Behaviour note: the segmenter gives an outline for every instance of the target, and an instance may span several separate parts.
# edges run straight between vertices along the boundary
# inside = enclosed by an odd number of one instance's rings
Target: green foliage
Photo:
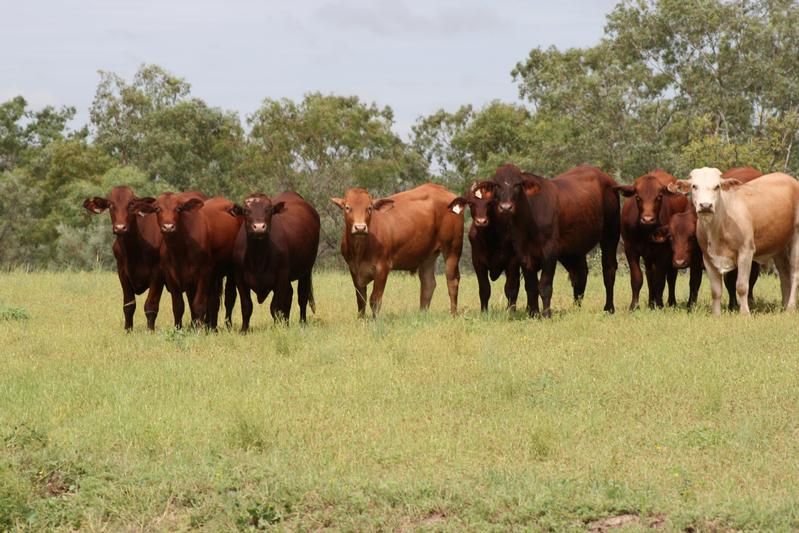
[[[9,307],[4,305],[0,302],[0,321],[21,320],[26,320],[30,318],[29,314],[24,308],[20,307]]]

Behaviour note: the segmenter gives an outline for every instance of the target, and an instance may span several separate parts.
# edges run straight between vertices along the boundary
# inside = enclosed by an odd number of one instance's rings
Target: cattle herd
[[[748,315],[759,266],[772,259],[780,278],[783,308],[794,310],[799,279],[799,181],[782,173],[763,174],[751,167],[732,168],[723,174],[715,168],[693,169],[688,180],[680,180],[662,170],[655,170],[623,186],[597,168],[583,164],[551,179],[524,172],[510,163],[499,167],[491,178],[473,183],[462,197],[429,183],[385,198],[372,198],[365,189],[353,188],[331,201],[343,211],[345,225],[340,249],[352,276],[359,316],[365,313],[368,283],[374,282],[369,301],[373,316],[378,314],[390,270],[419,272],[421,309],[428,309],[436,284],[435,271],[438,255],[443,256],[451,313],[457,312],[465,208],[469,208],[473,222],[468,232],[482,311],[488,310],[492,281],[504,273],[508,308],[514,309],[523,278],[529,314],[550,317],[553,280],[557,262],[567,270],[577,304],[584,295],[588,273],[587,253],[599,245],[605,294],[604,311],[614,313],[614,286],[617,267],[616,252],[621,236],[630,270],[632,294],[630,309],[636,309],[645,272],[650,307],[663,307],[663,292],[668,285],[667,305],[676,305],[675,288],[678,269],[690,268],[688,307],[695,305],[704,267],[710,280],[713,314],[721,313],[722,280],[728,289],[730,307]],[[307,306],[316,309],[311,278],[319,244],[320,220],[316,209],[295,192],[285,192],[273,197],[253,193],[239,205],[221,197],[209,198],[198,192],[165,193],[156,198],[140,198],[127,186],[114,187],[107,197],[87,198],[82,205],[95,215],[108,210],[116,238],[113,247],[122,292],[125,329],[132,329],[137,295],[148,291],[144,306],[148,329],[154,329],[164,285],[171,295],[175,327],[181,327],[186,292],[193,326],[216,329],[221,300],[224,294],[225,324],[230,328],[237,292],[240,299],[243,332],[248,330],[253,308],[251,292],[261,304],[271,294],[270,312],[274,320],[288,320],[293,299],[292,281],[296,281],[301,323],[306,321]]]

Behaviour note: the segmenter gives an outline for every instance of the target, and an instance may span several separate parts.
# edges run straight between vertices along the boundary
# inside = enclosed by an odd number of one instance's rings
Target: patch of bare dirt
[[[637,515],[628,513],[595,520],[586,524],[587,530],[592,533],[604,533],[609,531],[615,529],[630,525],[642,526],[654,529],[659,529],[665,526],[666,518],[664,515],[656,515],[647,519],[643,519]]]

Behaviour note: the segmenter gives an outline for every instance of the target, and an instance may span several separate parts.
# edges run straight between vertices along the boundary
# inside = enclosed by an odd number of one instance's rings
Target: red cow
[[[182,293],[188,293],[192,322],[196,326],[202,323],[211,328],[216,328],[223,277],[228,276],[228,285],[225,296],[226,314],[226,324],[230,325],[230,319],[235,298],[235,286],[231,283],[232,271],[232,251],[241,221],[228,213],[234,204],[225,198],[215,197],[205,201],[187,193],[165,193],[157,198],[145,198],[136,203],[135,209],[144,214],[155,213],[163,238],[160,250],[161,264],[167,286],[171,293],[176,327],[181,327],[184,308]]]
[[[640,258],[644,260],[649,296],[649,308],[663,307],[663,292],[668,281],[668,306],[676,305],[675,290],[677,271],[672,265],[671,250],[668,245],[654,240],[653,235],[656,229],[667,224],[673,215],[684,211],[689,202],[681,195],[670,194],[667,188],[668,184],[676,182],[676,178],[663,170],[658,169],[639,177],[630,185],[620,185],[615,188],[627,198],[623,205],[621,231],[625,253],[630,268],[632,295],[630,310],[637,309],[640,291],[643,284],[643,277],[640,264]]]
[[[349,267],[355,289],[359,316],[364,316],[367,284],[374,281],[370,304],[374,317],[378,314],[388,275],[391,270],[417,271],[421,282],[420,309],[428,309],[436,284],[435,277],[435,263],[439,254],[444,255],[446,275],[452,314],[457,312],[458,285],[460,277],[458,265],[462,249],[463,231],[463,217],[452,213],[448,206],[456,196],[439,185],[426,184],[385,198],[373,199],[366,190],[357,188],[347,190],[344,197],[330,200],[344,211],[345,226],[341,247],[341,252]]]
[[[274,320],[289,318],[292,298],[291,281],[298,280],[297,288],[301,322],[306,322],[306,306],[310,301],[311,309],[315,310],[312,288],[312,271],[317,255],[320,231],[320,218],[315,209],[298,194],[293,192],[284,192],[271,199],[264,194],[252,194],[240,205],[233,206],[230,210],[231,215],[243,217],[244,222],[238,232],[233,253],[235,278],[240,297],[242,314],[242,333],[248,330],[253,307],[250,291],[255,292],[259,303],[263,302],[270,292],[275,291],[269,308]]]
[[[450,208],[454,213],[461,214],[467,205],[473,219],[468,235],[471,244],[472,262],[479,286],[479,294],[482,311],[487,311],[491,292],[491,281],[495,281],[504,271],[506,279],[504,289],[508,304],[508,309],[515,310],[520,284],[520,276],[521,264],[513,249],[510,230],[507,221],[497,216],[494,187],[480,188],[474,182],[465,196],[456,198],[450,204]]]
[[[113,251],[117,264],[117,270],[123,294],[123,312],[126,331],[132,329],[136,304],[135,295],[140,294],[149,289],[144,308],[148,329],[153,330],[159,309],[159,305],[164,283],[163,276],[159,266],[160,257],[159,252],[162,238],[156,221],[147,217],[139,217],[132,208],[137,199],[132,188],[125,186],[119,186],[113,188],[106,198],[99,197],[87,198],[82,205],[91,213],[99,214],[108,209],[111,218],[112,230],[116,237],[113,246]]]
[[[663,225],[654,232],[652,237],[653,241],[660,243],[668,242],[671,247],[673,268],[680,269],[690,267],[689,296],[688,307],[693,306],[696,302],[702,278],[703,262],[702,253],[696,238],[697,215],[692,203],[688,202],[684,212],[674,214],[667,225]],[[745,183],[763,175],[760,171],[752,167],[736,167],[730,169],[722,175],[722,179],[733,178]],[[729,309],[733,310],[738,307],[736,290],[737,269],[724,274],[724,281],[729,297]],[[750,306],[754,299],[752,291],[760,272],[760,265],[753,261],[749,281],[749,294]]]
[[[513,246],[525,272],[525,285],[528,295],[528,311],[531,316],[538,313],[538,294],[542,301],[542,316],[551,317],[552,285],[557,261],[561,262],[570,274],[575,301],[579,304],[585,291],[588,271],[586,256],[598,243],[602,252],[603,278],[606,294],[604,310],[611,313],[615,311],[613,294],[617,264],[615,253],[619,237],[619,200],[614,188],[617,182],[597,168],[586,165],[575,167],[551,180],[523,172],[515,165],[507,164],[498,168],[491,182],[482,182],[479,186],[494,185],[498,200],[498,213],[509,221]],[[536,273],[541,270],[540,281],[536,279]]]

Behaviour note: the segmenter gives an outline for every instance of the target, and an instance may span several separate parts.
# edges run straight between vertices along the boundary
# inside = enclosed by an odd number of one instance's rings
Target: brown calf
[[[148,329],[153,330],[159,309],[159,305],[164,283],[162,272],[159,266],[160,256],[161,235],[156,221],[148,217],[138,217],[133,207],[137,199],[132,188],[125,186],[119,186],[113,188],[106,198],[99,197],[87,198],[82,205],[91,213],[99,214],[108,209],[111,218],[112,230],[116,237],[113,246],[113,251],[117,265],[117,270],[123,294],[124,326],[126,330],[132,329],[136,304],[135,295],[140,294],[149,289],[144,308]]]
[[[270,292],[275,291],[269,309],[274,320],[289,320],[292,297],[291,281],[298,280],[297,288],[301,322],[306,322],[306,306],[310,301],[311,309],[315,310],[312,288],[312,271],[317,255],[320,230],[320,218],[315,209],[299,195],[293,192],[285,192],[272,198],[262,194],[252,194],[240,205],[236,205],[230,209],[230,215],[242,217],[244,221],[238,232],[233,253],[235,277],[241,303],[242,319],[242,333],[248,330],[253,307],[250,291],[255,292],[259,303],[263,302]]]
[[[364,316],[367,284],[374,281],[370,304],[374,316],[378,315],[388,275],[391,270],[417,271],[421,282],[420,309],[428,309],[436,284],[435,277],[435,263],[439,253],[445,258],[445,269],[452,314],[457,312],[458,285],[460,277],[458,265],[462,249],[463,231],[463,216],[454,214],[448,206],[456,196],[439,185],[426,184],[385,198],[373,199],[366,190],[357,188],[347,190],[344,197],[330,200],[344,212],[345,226],[341,246],[341,252],[349,267],[355,289],[359,315]]]

